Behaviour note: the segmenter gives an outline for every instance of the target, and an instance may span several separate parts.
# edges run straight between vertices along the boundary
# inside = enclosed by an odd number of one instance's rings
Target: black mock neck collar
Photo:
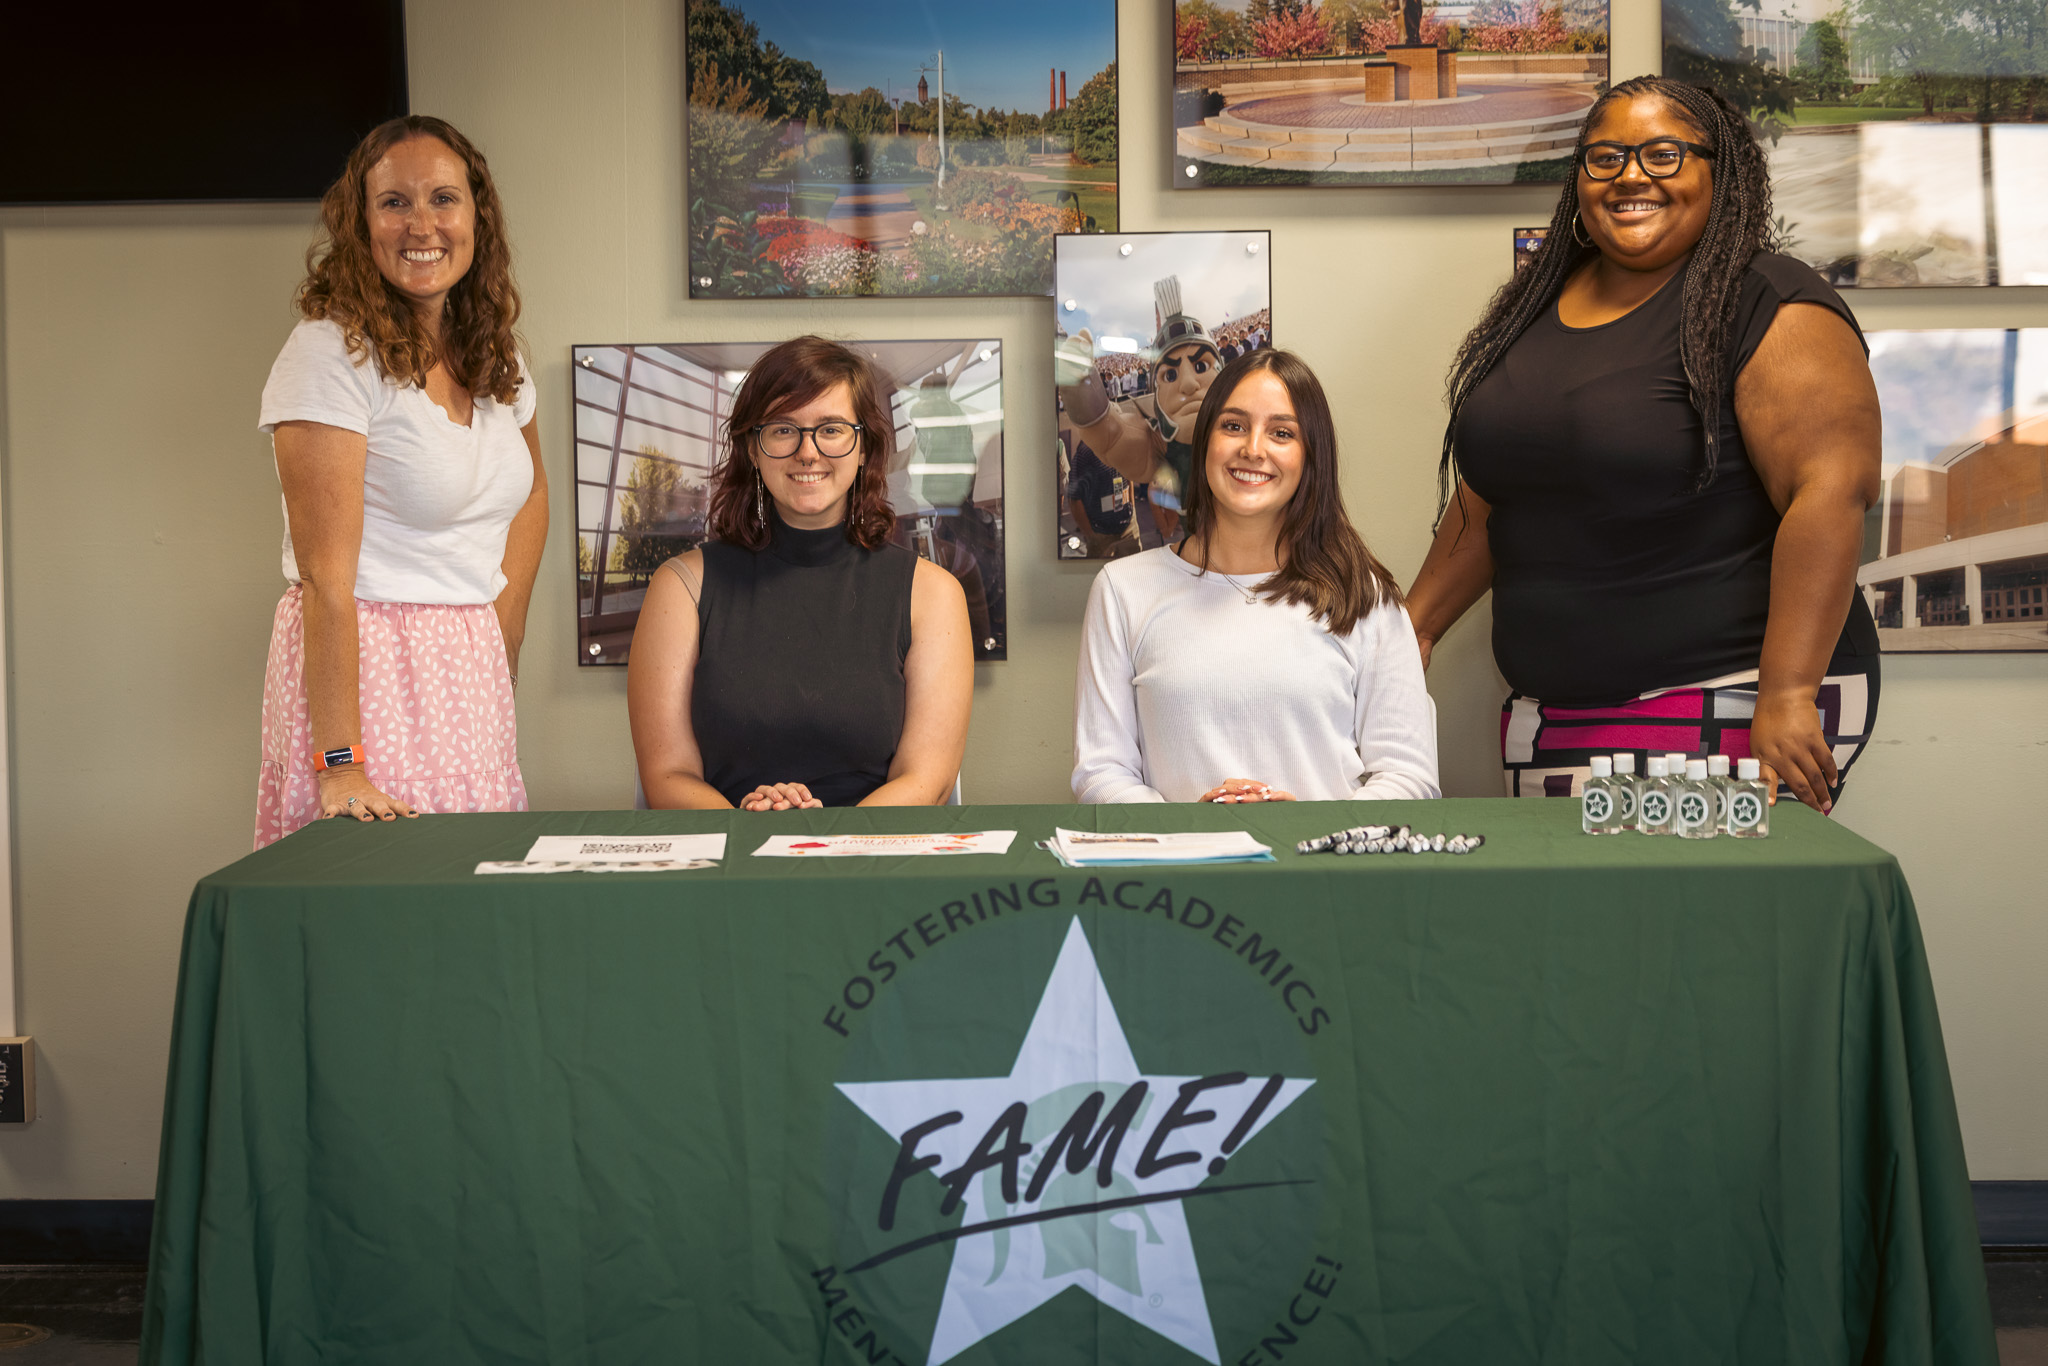
[[[812,530],[792,527],[783,520],[771,500],[769,509],[770,535],[768,552],[787,563],[801,567],[816,567],[838,562],[854,549],[847,537],[844,521],[825,528]]]

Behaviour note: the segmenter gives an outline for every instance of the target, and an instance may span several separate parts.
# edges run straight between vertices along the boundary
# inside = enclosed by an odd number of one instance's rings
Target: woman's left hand
[[[1198,800],[1202,802],[1237,803],[1297,800],[1293,794],[1256,780],[1240,779],[1229,779],[1205,793]]]
[[[740,801],[739,809],[758,812],[774,810],[803,809],[822,809],[822,801],[813,797],[808,788],[802,783],[779,783],[759,786]]]
[[[1763,779],[1775,804],[1778,781],[1782,780],[1803,803],[1825,814],[1831,809],[1830,791],[1838,781],[1838,768],[1823,731],[1820,715],[1812,698],[1796,692],[1769,694],[1759,693],[1750,733],[1751,754],[1761,762]]]

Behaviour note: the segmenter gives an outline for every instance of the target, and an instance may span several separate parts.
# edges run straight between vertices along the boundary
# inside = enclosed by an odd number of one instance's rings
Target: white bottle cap
[[[1743,758],[1737,761],[1737,774],[1740,780],[1747,781],[1760,781],[1760,761],[1754,758]]]
[[[1706,761],[1702,759],[1691,759],[1686,762],[1685,769],[1685,777],[1691,781],[1704,781],[1708,775],[1708,766]]]
[[[1606,756],[1595,756],[1590,761],[1590,768],[1592,776],[1602,778],[1611,777],[1613,771],[1612,760]]]
[[[1684,771],[1684,766],[1687,761],[1687,756],[1679,752],[1672,752],[1666,755],[1671,776],[1680,776]]]
[[[1730,762],[1727,755],[1711,755],[1707,761],[1709,775],[1717,777],[1727,777],[1730,772]]]
[[[1617,774],[1633,775],[1636,768],[1636,755],[1632,752],[1614,754],[1612,758],[1613,770]]]
[[[1647,776],[1651,778],[1664,778],[1669,776],[1668,757],[1663,755],[1651,755],[1647,761]]]

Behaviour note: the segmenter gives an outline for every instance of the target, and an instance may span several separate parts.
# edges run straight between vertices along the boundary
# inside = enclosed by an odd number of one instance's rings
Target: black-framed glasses
[[[1651,178],[1668,178],[1682,171],[1688,151],[1710,161],[1714,155],[1713,149],[1700,144],[1675,138],[1659,138],[1632,145],[1603,141],[1590,143],[1580,150],[1578,159],[1580,167],[1589,178],[1596,181],[1611,181],[1622,175],[1631,156],[1635,157],[1644,174]]]
[[[863,424],[840,421],[829,421],[808,427],[786,422],[771,422],[756,425],[752,430],[761,453],[771,458],[786,459],[795,455],[808,434],[818,454],[831,459],[843,458],[854,453]]]

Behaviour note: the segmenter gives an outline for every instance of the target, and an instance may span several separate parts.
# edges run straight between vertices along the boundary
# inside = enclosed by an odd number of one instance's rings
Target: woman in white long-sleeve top
[[[1078,678],[1074,794],[1082,802],[1314,800],[1439,797],[1434,705],[1425,688],[1418,647],[1393,579],[1369,551],[1345,515],[1338,485],[1334,424],[1324,392],[1310,369],[1290,352],[1261,349],[1232,362],[1215,381],[1196,421],[1193,444],[1201,459],[1186,508],[1187,537],[1180,543],[1107,563],[1097,576],[1086,611]]]

